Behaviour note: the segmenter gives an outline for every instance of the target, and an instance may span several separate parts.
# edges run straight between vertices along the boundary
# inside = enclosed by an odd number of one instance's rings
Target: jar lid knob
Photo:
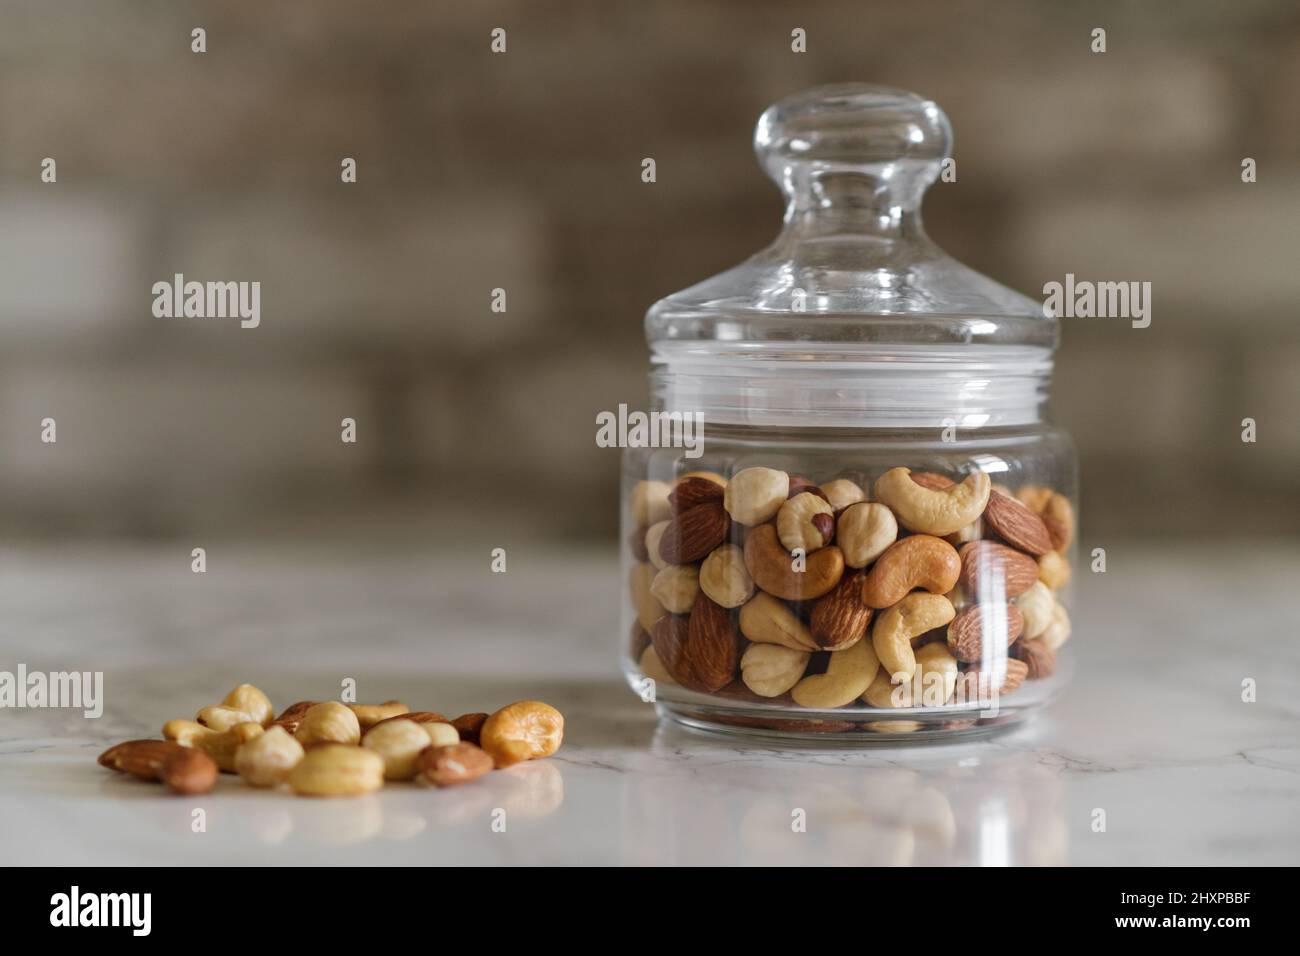
[[[918,206],[922,191],[939,176],[943,160],[951,154],[952,132],[947,116],[934,102],[914,93],[860,83],[847,83],[814,88],[779,100],[760,116],[753,141],[761,164],[797,208],[827,206],[826,196],[818,194],[818,184],[827,177],[849,175],[868,178],[887,190],[903,210]]]

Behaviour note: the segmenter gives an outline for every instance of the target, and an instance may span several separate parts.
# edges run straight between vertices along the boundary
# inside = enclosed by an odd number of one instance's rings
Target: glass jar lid
[[[930,240],[922,227],[920,209],[924,190],[940,176],[951,153],[952,133],[947,117],[934,102],[912,93],[860,83],[819,87],[783,99],[766,110],[758,121],[753,142],[761,165],[778,184],[787,203],[783,227],[773,243],[743,263],[656,303],[645,316],[653,361],[662,368],[658,398],[730,421],[790,423],[815,411],[827,424],[912,425],[964,416],[988,424],[1034,421],[1044,397],[1059,328],[1038,303],[955,261]]]

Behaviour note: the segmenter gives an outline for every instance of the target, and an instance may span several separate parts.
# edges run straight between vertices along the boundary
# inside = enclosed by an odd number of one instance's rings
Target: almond
[[[422,711],[414,711],[388,717],[376,723],[375,726],[391,721],[404,719],[418,723],[444,723],[448,722],[448,718],[441,714],[436,712]]]
[[[153,739],[139,739],[121,743],[105,751],[98,759],[101,766],[124,772],[146,780],[160,780],[163,765],[172,755],[189,749],[174,741]]]
[[[1018,596],[1030,588],[1039,577],[1038,563],[1031,557],[1005,545],[990,541],[982,540],[967,543],[959,549],[961,568],[959,580],[965,594],[973,601],[988,600],[994,595],[1007,600]],[[997,581],[1001,582],[1001,595],[996,591]]]
[[[739,633],[733,623],[731,613],[704,595],[699,595],[688,618],[688,635],[684,653],[686,666],[700,686],[711,692],[723,687],[733,679],[738,669],[740,649]]]
[[[219,769],[215,761],[203,751],[182,747],[179,752],[174,752],[164,760],[160,770],[160,779],[175,793],[187,795],[206,793],[214,787],[219,774]]]
[[[992,672],[972,667],[960,674],[957,683],[955,699],[959,701],[971,702],[991,700],[994,695],[992,688]],[[1020,687],[1027,674],[1027,667],[1023,662],[1009,657],[1006,661],[1006,672],[1002,683],[997,692],[998,696],[1008,694]]]
[[[634,621],[631,629],[629,641],[629,654],[632,659],[638,660],[645,649],[650,643],[650,637],[648,632],[641,626],[639,622]]]
[[[309,709],[319,703],[318,701],[300,701],[287,708],[273,721],[273,725],[281,725],[290,735],[295,733],[302,718]]]
[[[667,614],[654,624],[651,634],[652,643],[660,661],[672,677],[679,683],[688,687],[696,686],[695,678],[685,654],[686,645],[689,639],[689,618],[685,615]]]
[[[712,713],[699,715],[702,720],[733,726],[737,726],[794,733],[841,733],[854,729],[856,725],[849,721],[794,718],[764,719],[724,715]]]
[[[1000,538],[1012,547],[1034,556],[1039,556],[1053,549],[1051,537],[1043,519],[1017,500],[999,492],[992,490],[983,517],[986,525]]]
[[[425,748],[419,755],[417,761],[418,775],[425,782],[441,787],[470,782],[493,770],[494,760],[476,744],[465,742],[446,746]]]
[[[932,472],[913,472],[909,475],[915,483],[931,490],[943,490],[952,486],[955,482],[946,476]]]
[[[1037,640],[1018,640],[1010,647],[1009,654],[1014,658],[1027,664],[1027,679],[1043,679],[1049,677],[1054,673],[1056,662],[1056,652]]]
[[[980,663],[985,657],[985,629],[993,627],[997,618],[996,611],[1001,607],[1005,616],[1004,646],[1009,646],[1017,640],[1023,628],[1023,618],[1018,608],[1013,605],[1001,605],[980,604],[969,606],[957,615],[948,626],[947,643],[950,651],[961,661]]]
[[[839,650],[849,647],[865,635],[873,609],[862,600],[862,584],[866,573],[860,570],[846,573],[834,589],[814,603],[810,617],[810,633],[820,648],[827,650]]]
[[[462,715],[450,721],[451,726],[456,729],[462,741],[477,744],[482,726],[490,715],[484,712],[476,712]],[[646,646],[649,642],[648,635],[646,635]],[[640,651],[635,655],[639,659]]]
[[[1056,516],[1045,513],[1040,516],[1049,536],[1053,550],[1062,551],[1068,546],[1071,536],[1071,529],[1069,525]]]
[[[681,478],[667,498],[674,513],[683,512],[702,504],[711,503],[722,504],[726,489],[717,483],[706,478],[695,476]]]
[[[637,527],[631,534],[628,539],[629,549],[634,558],[639,562],[645,562],[650,560],[649,554],[646,543],[646,533],[648,529],[641,527]]]
[[[1000,692],[1006,694],[1018,688],[1026,678],[1029,670],[1023,662],[1010,657],[1006,662],[1006,675]]]
[[[671,520],[660,541],[659,552],[661,559],[669,564],[681,565],[701,560],[725,541],[730,525],[730,519],[722,504],[716,501],[695,506],[678,514]]]

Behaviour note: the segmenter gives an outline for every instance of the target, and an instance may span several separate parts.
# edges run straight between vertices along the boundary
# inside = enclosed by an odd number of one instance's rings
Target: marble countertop
[[[103,670],[105,708],[98,720],[67,710],[0,710],[0,864],[984,864],[1300,864],[1300,549],[1115,545],[1108,548],[1109,573],[1082,576],[1075,594],[1075,681],[1045,715],[1026,728],[972,743],[849,750],[705,735],[659,722],[616,673],[618,570],[610,553],[512,550],[507,575],[426,554],[301,547],[225,548],[203,576],[190,573],[188,547],[62,546],[0,549],[0,670]],[[354,678],[361,700],[403,699],[414,707],[459,713],[535,696],[566,712],[568,735],[558,756],[492,775],[470,787],[438,791],[398,784],[365,798],[319,802],[252,790],[228,776],[207,796],[183,798],[97,767],[95,757],[109,742],[156,734],[165,719],[188,716],[244,679],[264,687],[278,707],[297,699],[335,696],[343,678]],[[1242,702],[1242,681],[1257,681],[1257,701]]]

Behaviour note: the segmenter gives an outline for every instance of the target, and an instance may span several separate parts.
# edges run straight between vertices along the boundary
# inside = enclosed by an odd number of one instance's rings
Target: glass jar
[[[1076,469],[1071,440],[1042,417],[1059,328],[1041,306],[948,258],[922,231],[921,193],[951,167],[951,129],[941,109],[916,94],[856,84],[819,88],[782,100],[760,116],[754,140],[759,160],[786,196],[785,226],[773,244],[738,266],[656,303],[645,318],[652,359],[652,412],[627,437],[623,472],[624,670],[633,688],[679,722],[706,729],[835,740],[913,740],[978,733],[1012,724],[1046,703],[1066,680],[1070,567],[1074,560]]]

